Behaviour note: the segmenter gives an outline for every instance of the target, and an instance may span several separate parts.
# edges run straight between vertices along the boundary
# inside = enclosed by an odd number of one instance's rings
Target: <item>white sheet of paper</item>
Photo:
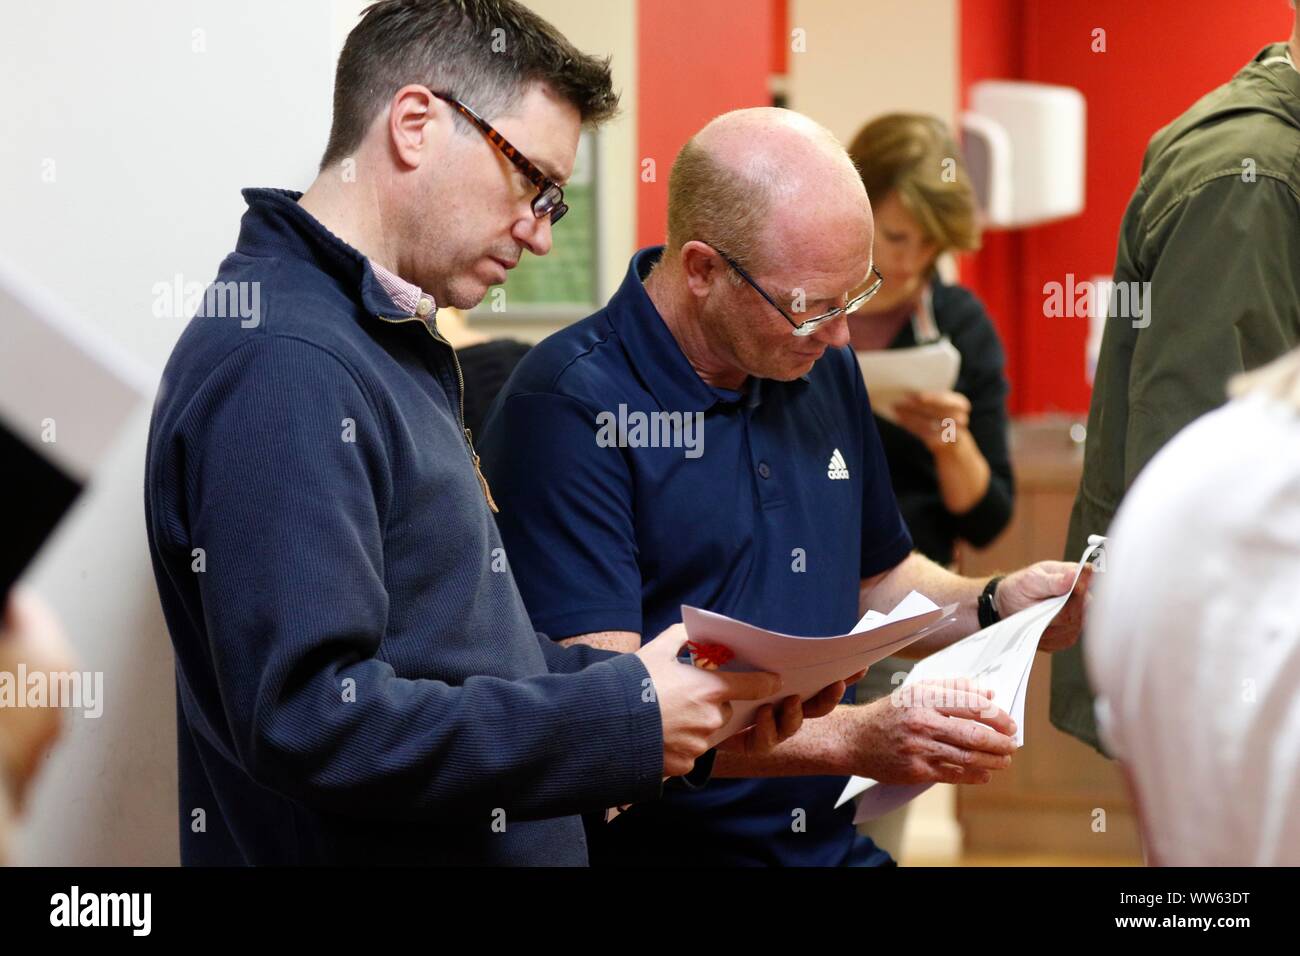
[[[941,608],[918,593],[913,591],[887,615],[869,611],[849,633],[827,637],[797,637],[755,627],[722,615],[683,604],[683,621],[692,642],[724,645],[736,656],[721,669],[731,671],[767,670],[783,675],[782,692],[759,701],[734,701],[731,720],[710,739],[711,746],[752,725],[755,713],[761,706],[795,695],[806,701],[828,685],[852,675],[952,621],[957,605]]]
[[[1040,602],[919,661],[901,686],[906,687],[921,680],[966,677],[980,687],[994,690],[993,703],[1007,712],[1016,723],[1016,746],[1024,745],[1024,706],[1028,682],[1039,640],[1056,615],[1069,599],[1084,567],[1104,543],[1102,538],[1090,543],[1079,563],[1070,589],[1063,595]],[[858,797],[854,824],[877,818],[908,802],[929,788],[930,784],[904,785],[882,784],[869,778],[855,776],[850,779],[834,806],[839,807],[848,800]]]
[[[946,337],[935,343],[907,348],[860,351],[856,353],[868,391],[873,412],[891,421],[896,421],[892,408],[909,391],[950,391],[956,383],[961,365],[961,355]]]

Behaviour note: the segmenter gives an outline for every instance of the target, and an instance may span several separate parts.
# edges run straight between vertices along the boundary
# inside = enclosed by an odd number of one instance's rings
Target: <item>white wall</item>
[[[185,320],[153,316],[154,286],[181,274],[186,282],[208,282],[236,238],[244,185],[303,186],[309,182],[328,132],[333,65],[331,9],[317,0],[134,0],[48,0],[6,5],[0,17],[0,115],[5,116],[4,150],[0,150],[0,252],[159,372]],[[17,842],[16,861],[33,864],[174,864],[178,857],[172,656],[149,566],[141,504],[146,408],[26,579],[59,612],[85,669],[104,671],[105,710],[98,720],[68,714],[64,739],[45,767]]]

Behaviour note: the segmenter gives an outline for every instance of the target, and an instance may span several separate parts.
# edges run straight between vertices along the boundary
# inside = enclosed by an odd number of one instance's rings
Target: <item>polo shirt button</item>
[[[757,467],[758,473],[762,479],[769,479],[771,475],[771,469],[766,461],[761,461]]]

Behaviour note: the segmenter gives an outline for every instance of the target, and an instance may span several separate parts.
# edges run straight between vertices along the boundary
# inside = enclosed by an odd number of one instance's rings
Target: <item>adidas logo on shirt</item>
[[[831,456],[828,467],[828,478],[833,480],[840,479],[848,479],[850,476],[844,459],[840,451],[837,447]]]

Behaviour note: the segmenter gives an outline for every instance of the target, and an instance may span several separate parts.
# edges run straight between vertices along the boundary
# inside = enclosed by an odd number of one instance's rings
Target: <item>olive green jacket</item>
[[[1083,475],[1072,513],[1065,559],[1078,561],[1090,534],[1105,534],[1128,488],[1148,461],[1187,423],[1224,403],[1228,380],[1236,373],[1267,363],[1300,343],[1300,74],[1288,62],[1263,63],[1286,53],[1286,44],[1273,44],[1232,78],[1154,136],[1145,154],[1140,181],[1123,219],[1113,280],[1119,288],[1123,283],[1148,283],[1139,315],[1130,294],[1127,314],[1122,296],[1112,296],[1103,335],[1089,414]],[[1052,724],[1101,750],[1080,644],[1053,657],[1051,715]],[[1196,542],[1188,541],[1188,555],[1194,554]]]

